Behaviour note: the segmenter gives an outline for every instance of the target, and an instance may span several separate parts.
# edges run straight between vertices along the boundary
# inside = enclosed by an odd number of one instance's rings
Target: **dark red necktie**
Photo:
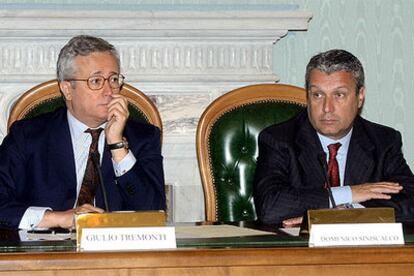
[[[329,156],[328,165],[328,176],[332,187],[336,187],[340,186],[339,172],[339,168],[338,163],[336,158],[337,152],[341,145],[340,143],[334,143],[336,144],[332,144],[328,145]]]
[[[97,129],[88,129],[84,132],[91,134],[92,138],[92,142],[89,149],[89,153],[86,168],[84,177],[81,186],[79,194],[77,206],[80,206],[84,204],[88,203],[93,205],[93,199],[94,199],[99,179],[99,175],[97,170],[93,163],[93,154],[97,154],[97,159],[99,160],[98,144],[99,136],[103,128],[99,128]]]

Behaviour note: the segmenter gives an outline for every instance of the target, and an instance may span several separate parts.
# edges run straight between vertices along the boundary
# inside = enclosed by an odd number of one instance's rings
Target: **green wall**
[[[299,4],[300,8],[312,12],[313,16],[308,31],[291,33],[275,45],[275,56],[276,60],[274,71],[280,75],[281,82],[299,85],[304,85],[304,69],[310,57],[318,52],[333,48],[343,48],[355,54],[363,63],[366,75],[366,101],[362,115],[370,120],[391,126],[401,131],[403,135],[404,153],[410,165],[414,170],[414,21],[414,0],[394,0],[390,1],[382,0],[330,0],[298,0],[283,2]]]

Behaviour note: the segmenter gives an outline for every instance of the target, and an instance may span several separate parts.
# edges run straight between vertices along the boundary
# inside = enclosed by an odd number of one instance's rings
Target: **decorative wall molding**
[[[103,37],[115,45],[120,52],[122,70],[128,82],[135,86],[152,98],[160,111],[164,127],[164,138],[163,151],[166,183],[174,187],[172,192],[175,212],[174,221],[204,220],[201,184],[197,166],[195,150],[195,131],[199,117],[210,102],[220,95],[235,88],[254,83],[275,82],[279,77],[273,73],[273,44],[286,35],[289,31],[306,30],[311,16],[309,12],[293,10],[289,11],[265,10],[240,11],[232,10],[190,11],[186,10],[166,11],[118,11],[44,10],[2,9],[0,15],[0,140],[7,134],[6,125],[9,110],[19,95],[36,84],[55,78],[56,59],[60,49],[70,37],[80,34],[89,34]]]
[[[186,41],[160,42],[155,40],[151,42],[130,41],[124,42],[115,40],[111,43],[116,45],[120,52],[123,71],[140,80],[151,81],[155,79],[159,81],[234,81],[247,80],[251,81],[268,80],[274,77],[272,71],[272,44],[261,41],[257,42],[245,43],[227,41],[223,42],[219,41],[190,42]],[[23,75],[25,80],[40,80],[50,76],[55,71],[57,55],[65,41],[60,40],[48,39],[46,44],[44,41],[12,40],[3,41],[0,37],[0,52],[1,56],[0,67],[0,80],[21,80]]]
[[[134,37],[158,37],[168,40],[176,38],[187,38],[191,40],[202,37],[209,38],[215,37],[232,38],[264,38],[274,36],[274,31],[307,30],[308,22],[312,15],[308,12],[300,11],[278,11],[272,10],[268,11],[262,10],[203,11],[197,10],[190,11],[180,10],[156,11],[104,11],[100,10],[90,11],[81,11],[67,10],[63,11],[37,10],[2,10],[0,12],[1,23],[0,28],[0,36],[7,37],[27,37],[27,33],[32,37],[42,37],[71,36],[79,34],[79,31],[86,32],[93,31],[98,32],[102,36],[133,38]]]

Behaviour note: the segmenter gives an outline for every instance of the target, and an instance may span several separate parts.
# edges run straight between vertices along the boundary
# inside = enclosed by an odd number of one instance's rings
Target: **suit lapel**
[[[307,179],[303,179],[303,183],[310,183],[310,185],[319,185],[320,182],[322,186],[325,181],[323,170],[321,165],[318,159],[320,154],[323,153],[323,150],[320,143],[315,131],[307,118],[301,122],[296,141],[296,143],[299,149],[299,154],[298,159],[301,166],[303,170],[303,174]]]
[[[58,179],[60,184],[65,186],[64,192],[68,189],[71,194],[75,197],[77,184],[73,150],[67,117],[66,109],[62,109],[56,113],[56,119],[51,121],[53,125],[51,128],[48,139],[48,160],[49,164],[48,168],[49,172],[49,176],[54,174],[54,179]]]
[[[374,157],[373,152],[375,148],[368,136],[362,124],[362,119],[358,116],[355,120],[354,124],[353,131],[347,155],[347,159],[346,163],[344,185],[348,185],[359,184],[367,181],[372,173],[375,167]]]

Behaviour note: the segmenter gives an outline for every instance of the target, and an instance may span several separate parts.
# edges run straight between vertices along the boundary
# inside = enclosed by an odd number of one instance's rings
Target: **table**
[[[44,252],[4,253],[0,254],[0,275],[18,276],[25,275],[35,276],[40,275],[98,275],[102,276],[111,275],[201,275],[300,275],[413,275],[414,267],[414,246],[400,246],[402,247],[358,248],[307,248],[301,247],[279,248],[238,248],[216,249],[182,249],[162,251],[117,252],[89,253],[67,252]]]
[[[2,239],[0,248],[4,251],[0,255],[0,275],[20,276],[57,275],[97,275],[101,276],[112,275],[207,275],[215,276],[224,275],[345,275],[414,275],[414,246],[413,237],[410,233],[406,238],[407,244],[403,246],[325,248],[308,248],[304,237],[289,237],[281,235],[271,236],[260,236],[244,238],[183,241],[177,241],[179,248],[174,250],[152,251],[117,252],[76,252],[73,241],[55,242],[39,242],[29,245],[8,242]],[[2,234],[3,238],[8,235]]]

